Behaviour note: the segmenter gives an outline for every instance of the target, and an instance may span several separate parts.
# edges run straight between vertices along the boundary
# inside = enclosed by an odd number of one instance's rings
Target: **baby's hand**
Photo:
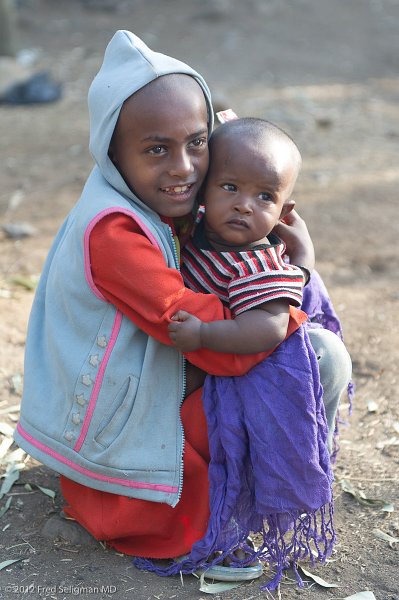
[[[172,318],[172,322],[168,326],[169,336],[172,343],[178,347],[183,352],[190,352],[201,348],[201,329],[202,321],[196,317],[180,309]]]

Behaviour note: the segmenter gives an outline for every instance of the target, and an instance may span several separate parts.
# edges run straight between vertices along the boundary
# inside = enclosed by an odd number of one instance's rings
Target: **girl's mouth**
[[[165,199],[169,200],[169,202],[177,204],[185,204],[193,201],[193,195],[195,190],[193,182],[189,184],[177,185],[164,187],[160,188],[161,193],[163,194]]]
[[[188,184],[184,185],[176,186],[171,186],[163,188],[161,188],[162,191],[166,193],[175,195],[176,194],[181,194],[183,195],[190,191],[193,185],[194,184]]]

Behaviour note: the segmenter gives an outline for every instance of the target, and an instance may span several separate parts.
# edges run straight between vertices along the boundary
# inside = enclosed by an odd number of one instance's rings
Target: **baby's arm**
[[[103,296],[146,333],[165,344],[172,344],[169,336],[168,327],[171,317],[182,309],[187,309],[199,316],[204,322],[223,319],[230,320],[230,311],[222,305],[221,301],[214,295],[197,293],[185,288],[181,275],[178,270],[166,267],[164,257],[160,250],[151,243],[138,224],[127,215],[112,214],[106,216],[95,225],[90,236],[90,260],[93,282]],[[266,358],[267,352],[245,355],[230,352],[220,353],[204,348],[186,355],[190,362],[214,375],[231,376],[241,375]],[[302,321],[304,313],[298,312],[298,317],[294,320],[297,328]]]
[[[173,322],[168,326],[171,341],[183,352],[189,352],[202,348],[207,348],[214,351],[223,352],[233,352],[237,354],[249,354],[273,349],[283,341],[286,337],[289,318],[289,305],[287,301],[281,300],[264,303],[257,308],[238,314],[234,320],[205,322],[185,311],[180,310],[173,318]]]

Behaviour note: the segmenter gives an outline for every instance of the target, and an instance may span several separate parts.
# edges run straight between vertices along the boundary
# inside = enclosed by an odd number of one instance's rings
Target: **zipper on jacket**
[[[186,383],[186,360],[182,353],[180,353],[181,360],[182,376],[182,393],[179,406],[180,423],[181,439],[181,443],[180,472],[180,479],[178,489],[177,503],[181,497],[183,484],[184,468],[183,457],[185,442],[184,431],[182,423],[181,414],[181,409],[184,399],[185,395]],[[180,263],[172,228],[168,226],[172,243],[173,252],[175,261],[175,266],[180,273]]]

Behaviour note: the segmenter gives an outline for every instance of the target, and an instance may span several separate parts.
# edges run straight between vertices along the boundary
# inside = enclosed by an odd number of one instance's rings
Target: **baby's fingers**
[[[183,310],[180,310],[171,317],[172,321],[185,321],[190,315],[191,314]]]

